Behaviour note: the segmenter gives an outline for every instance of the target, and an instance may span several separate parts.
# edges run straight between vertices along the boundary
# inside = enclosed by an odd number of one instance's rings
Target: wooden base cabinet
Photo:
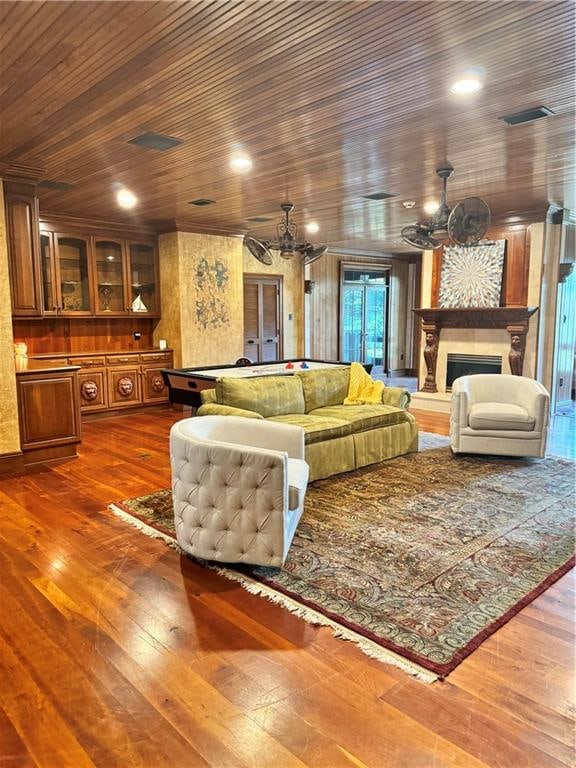
[[[47,363],[44,369],[34,366],[34,360],[29,370],[27,365],[21,370],[17,370],[17,386],[21,443],[25,464],[75,456],[77,444],[81,441],[80,410],[79,406],[77,368],[63,364],[58,371]]]
[[[51,362],[69,363],[80,367],[78,375],[79,399],[82,414],[97,413],[146,405],[159,404],[169,402],[168,391],[164,384],[161,374],[161,369],[173,367],[173,356],[171,350],[152,350],[145,352],[132,352],[109,354],[98,352],[91,355],[87,353],[50,358]]]

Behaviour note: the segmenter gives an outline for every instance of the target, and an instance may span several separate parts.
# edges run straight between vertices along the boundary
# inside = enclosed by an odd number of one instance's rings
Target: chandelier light
[[[280,205],[285,217],[277,224],[277,238],[273,240],[261,240],[248,234],[244,238],[244,244],[255,258],[262,263],[269,265],[273,264],[272,250],[278,250],[282,259],[290,259],[296,256],[300,256],[304,264],[308,264],[318,259],[328,251],[328,245],[315,246],[307,241],[298,241],[298,228],[296,224],[289,216],[294,208],[292,203],[287,202]]]

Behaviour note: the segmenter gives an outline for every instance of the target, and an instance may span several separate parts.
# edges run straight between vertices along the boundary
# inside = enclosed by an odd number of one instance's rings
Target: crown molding
[[[205,234],[217,236],[234,237],[243,237],[249,231],[245,229],[232,229],[221,227],[211,226],[179,219],[170,219],[152,222],[158,234],[162,234],[174,232],[179,232],[199,234]]]
[[[18,181],[30,183],[37,183],[45,175],[45,169],[41,167],[32,166],[2,159],[0,157],[0,176],[6,180],[14,181]]]
[[[111,231],[135,235],[147,234],[153,237],[156,236],[156,229],[149,222],[133,221],[128,222],[126,221],[96,219],[75,215],[58,212],[41,211],[39,217],[41,224],[47,225],[51,229],[56,227],[70,229],[79,229],[83,231]]]

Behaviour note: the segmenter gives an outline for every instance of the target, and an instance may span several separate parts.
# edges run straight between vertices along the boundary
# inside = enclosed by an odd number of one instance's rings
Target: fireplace
[[[446,391],[451,391],[453,381],[461,376],[473,374],[500,374],[502,371],[502,358],[499,356],[479,355],[461,354],[452,354],[448,353],[447,358]]]

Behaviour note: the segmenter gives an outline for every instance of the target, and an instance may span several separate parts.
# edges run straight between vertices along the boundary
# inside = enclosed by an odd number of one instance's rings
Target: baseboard
[[[24,471],[24,458],[23,453],[20,451],[0,455],[0,474],[19,473]]]
[[[405,377],[409,374],[407,374],[407,369],[403,368],[399,368],[401,369],[391,369],[389,370],[387,375],[390,377]]]
[[[418,375],[418,370],[413,368],[409,369],[407,367],[406,371],[406,375],[407,377],[416,378]]]

